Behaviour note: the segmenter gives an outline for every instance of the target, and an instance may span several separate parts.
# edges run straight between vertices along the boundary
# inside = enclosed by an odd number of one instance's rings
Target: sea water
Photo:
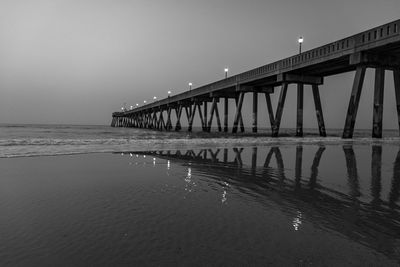
[[[107,126],[56,125],[20,125],[0,124],[0,157],[12,157],[33,156],[112,152],[127,150],[155,150],[159,149],[228,146],[239,146],[276,144],[317,143],[337,144],[344,143],[379,143],[400,144],[400,139],[396,130],[390,130],[384,131],[384,139],[372,139],[370,130],[358,130],[355,134],[355,139],[349,140],[340,139],[341,131],[336,129],[328,130],[328,137],[319,137],[316,129],[305,130],[306,138],[294,138],[295,131],[291,129],[282,129],[280,138],[271,138],[268,130],[260,129],[260,134],[253,134],[247,129],[247,133],[234,134],[217,132],[205,133],[196,128],[192,134],[184,130],[179,132],[173,131],[159,131],[131,128],[114,128]]]
[[[43,125],[3,125],[0,129],[0,237],[0,266],[81,266],[94,265],[116,266],[120,265],[143,266],[396,266],[400,263],[400,141],[396,131],[384,131],[384,139],[370,139],[370,131],[357,131],[355,139],[341,140],[339,130],[328,130],[328,138],[318,137],[315,129],[307,130],[305,138],[293,138],[294,130],[284,130],[281,138],[270,138],[268,131],[257,134],[238,134],[167,132],[99,126]]]

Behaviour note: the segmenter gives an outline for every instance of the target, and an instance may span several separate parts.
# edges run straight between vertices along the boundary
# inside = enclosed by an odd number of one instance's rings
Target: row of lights
[[[225,78],[229,77],[228,76],[228,73],[229,69],[227,68],[224,69],[225,74]],[[191,82],[188,83],[189,87],[189,91],[193,90],[192,89],[193,83]],[[171,93],[172,93],[170,89],[167,93],[168,93],[168,97],[170,97]],[[156,102],[157,98],[155,95],[153,98],[154,102],[155,100]],[[127,109],[124,107],[120,108],[124,111]],[[130,105],[130,110],[131,110],[135,107],[131,106]],[[136,103],[136,108],[140,106],[138,105],[140,104]],[[145,106],[147,102],[145,99],[144,102],[143,100]]]
[[[301,54],[302,50],[302,44],[304,41],[304,39],[301,35],[298,39],[299,47],[299,54]],[[225,68],[224,71],[225,75],[225,79],[229,78],[228,77],[228,73],[229,69],[227,68]],[[188,83],[189,87],[189,91],[193,90],[192,89],[193,83],[191,82]],[[168,97],[170,97],[171,93],[170,89],[168,92]],[[157,98],[155,95],[153,98],[154,102],[155,100],[156,102]],[[146,105],[147,101],[145,99],[144,101],[144,105]],[[133,108],[133,106],[130,106],[130,110],[134,109]],[[124,107],[120,108],[124,111],[125,111],[125,109]],[[137,102],[136,107],[140,106],[139,105]]]

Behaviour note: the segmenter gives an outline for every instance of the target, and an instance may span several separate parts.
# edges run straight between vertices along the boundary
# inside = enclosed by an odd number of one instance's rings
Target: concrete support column
[[[224,99],[224,132],[228,132],[228,110],[229,100],[226,96]]]
[[[204,101],[204,120],[203,127],[203,131],[208,131],[207,122],[207,117],[208,109],[207,111],[208,106],[208,102],[206,101]]]
[[[241,92],[239,96],[239,97],[236,109],[235,117],[232,130],[232,133],[237,133],[238,126],[239,122],[241,119],[241,112],[244,96],[245,93],[243,92]]]
[[[395,69],[393,72],[394,82],[395,91],[396,101],[397,112],[398,118],[399,134],[400,136],[400,71],[399,69]]]
[[[342,137],[345,138],[352,138],[353,136],[355,122],[358,109],[359,102],[363,84],[366,70],[366,66],[358,66],[356,70],[352,91],[349,103],[346,119],[343,133]]]
[[[274,137],[278,137],[281,120],[283,112],[284,105],[286,97],[288,85],[287,83],[284,83],[282,86],[279,99],[278,102],[277,110],[275,119],[274,120],[274,124],[272,130],[272,136]]]
[[[317,119],[319,130],[320,136],[325,137],[326,137],[326,132],[325,127],[324,120],[320,98],[318,85],[312,85],[312,89],[314,101],[316,112]]]
[[[372,137],[375,138],[382,138],[382,131],[383,109],[384,87],[385,72],[385,68],[376,68],[375,71],[374,97],[373,114],[373,122]]]
[[[257,129],[258,113],[258,92],[253,92],[253,108],[252,119],[253,117],[252,131],[253,133],[257,133]]]
[[[296,136],[298,137],[302,137],[303,135],[303,113],[304,93],[304,86],[302,83],[298,83],[297,86],[297,117],[296,132]]]

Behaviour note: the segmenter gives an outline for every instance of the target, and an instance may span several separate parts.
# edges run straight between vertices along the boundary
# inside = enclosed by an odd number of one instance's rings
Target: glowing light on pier
[[[304,41],[304,39],[301,35],[298,40],[299,46],[299,54],[301,54],[302,44]]]

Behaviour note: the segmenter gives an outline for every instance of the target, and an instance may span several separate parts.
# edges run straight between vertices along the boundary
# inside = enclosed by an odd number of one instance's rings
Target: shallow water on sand
[[[259,146],[149,151],[126,151],[115,153],[0,159],[1,176],[0,181],[0,237],[0,265],[54,266],[107,265],[163,266],[167,265],[190,266],[218,265],[233,266],[253,265],[296,266],[397,266],[400,262],[400,225],[399,206],[400,184],[400,147],[392,144],[276,144]]]

